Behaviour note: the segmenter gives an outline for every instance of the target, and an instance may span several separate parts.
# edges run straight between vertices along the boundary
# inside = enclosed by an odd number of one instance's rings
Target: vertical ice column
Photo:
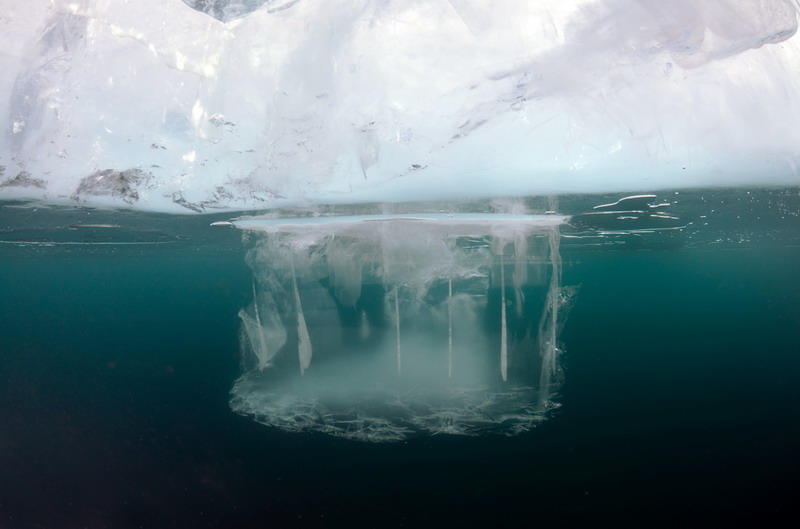
[[[514,289],[516,304],[516,315],[519,319],[523,316],[524,306],[522,292],[522,286],[528,281],[528,270],[527,272],[528,263],[527,259],[528,249],[527,232],[515,233],[514,242],[515,259],[513,277]]]
[[[552,267],[551,279],[547,296],[547,305],[542,317],[539,330],[540,352],[542,359],[542,365],[539,384],[540,403],[546,403],[550,396],[550,386],[552,377],[556,372],[558,352],[557,344],[558,314],[561,290],[560,284],[561,276],[561,263],[559,251],[560,239],[560,232],[558,227],[552,227],[549,233],[549,248]]]
[[[361,340],[366,341],[369,337],[371,333],[370,326],[367,315],[366,310],[361,310],[361,320],[359,330],[359,335]]]
[[[312,354],[311,342],[303,312],[297,284],[293,257],[290,261],[291,267],[292,279],[292,283],[294,294],[296,308],[298,329],[298,353],[301,376],[305,371],[310,365]]]
[[[263,371],[266,367],[268,362],[269,353],[259,312],[258,301],[255,277],[254,275],[252,284],[253,290],[253,295],[254,311],[257,325],[257,329],[260,347],[256,354],[258,361],[258,367],[259,371]]]
[[[507,378],[508,359],[507,356],[507,323],[506,310],[505,287],[504,261],[503,254],[503,250],[501,245],[500,263],[501,297],[501,350],[500,367],[502,380],[506,382]]]
[[[400,326],[399,303],[399,286],[395,288],[394,297],[395,318],[396,328],[396,356],[397,370],[398,376],[402,374],[401,340],[400,333]]]
[[[450,277],[448,283],[448,378],[452,378],[453,364],[453,320],[452,309],[453,311],[452,302],[452,277]]]

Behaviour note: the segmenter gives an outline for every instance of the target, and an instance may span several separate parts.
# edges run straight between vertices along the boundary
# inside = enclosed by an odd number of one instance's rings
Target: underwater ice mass
[[[446,433],[472,435],[488,432],[512,434],[528,430],[544,419],[560,380],[558,333],[575,289],[561,287],[559,226],[566,218],[554,215],[447,215],[442,214],[295,219],[251,218],[234,221],[235,226],[249,231],[256,238],[247,259],[254,272],[252,305],[240,311],[244,373],[232,390],[231,408],[264,423],[291,431],[317,431],[359,440],[394,441],[413,435]]]
[[[800,150],[800,42],[796,36],[799,6],[795,0],[509,0],[505,2],[325,0],[35,0],[5,3],[0,10],[0,199],[32,199],[48,203],[127,208],[172,213],[269,210],[273,213],[221,223],[241,229],[253,275],[252,301],[240,311],[242,371],[231,392],[232,410],[283,430],[322,432],[356,440],[395,441],[416,435],[526,432],[546,418],[562,380],[559,334],[578,288],[562,284],[560,248],[563,223],[578,221],[558,214],[558,194],[620,193],[634,196],[598,206],[580,222],[650,222],[648,229],[679,229],[680,218],[663,213],[652,192],[659,189],[718,186],[797,185]],[[519,197],[549,197],[547,207],[531,213]],[[464,203],[501,204],[472,212]],[[409,214],[408,204],[422,204],[420,213]]]
[[[142,0],[134,3],[99,0],[33,0],[4,3],[0,16],[0,135],[0,196],[178,212],[254,209],[292,204],[377,202],[613,191],[648,191],[668,187],[796,183],[800,136],[800,52],[796,35],[798,4],[793,0],[606,0],[473,2],[456,0],[422,2],[349,0]]]

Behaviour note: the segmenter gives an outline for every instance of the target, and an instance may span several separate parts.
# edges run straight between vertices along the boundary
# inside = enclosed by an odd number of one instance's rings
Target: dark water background
[[[794,526],[800,471],[800,232],[798,190],[767,190],[743,201],[744,191],[706,193],[712,200],[695,195],[682,212],[696,223],[665,241],[609,247],[575,243],[563,246],[564,283],[581,285],[562,335],[566,375],[557,412],[541,426],[519,437],[427,437],[394,444],[364,444],[317,434],[286,434],[230,412],[228,391],[239,374],[238,310],[251,300],[251,275],[244,262],[240,231],[206,227],[220,216],[178,217],[84,210],[49,210],[6,204],[0,211],[4,242],[0,247],[0,528],[334,527],[569,526],[587,522],[642,527],[733,526]],[[607,196],[561,201],[571,214]],[[124,231],[76,227],[96,221],[124,224]],[[700,216],[709,214],[712,225],[701,230]],[[42,244],[59,243],[135,242],[144,244]]]

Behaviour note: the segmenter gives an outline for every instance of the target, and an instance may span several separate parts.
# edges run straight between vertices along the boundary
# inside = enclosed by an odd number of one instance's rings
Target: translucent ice
[[[561,0],[485,2],[438,0],[423,2],[352,0],[182,0],[29,0],[0,6],[0,179],[0,197],[28,197],[173,211],[258,208],[291,203],[417,200],[450,198],[762,183],[798,183],[796,164],[800,146],[800,50],[796,34],[798,6],[793,0]]]
[[[490,431],[512,434],[527,430],[543,420],[559,385],[558,332],[569,296],[560,281],[559,226],[566,218],[554,215],[390,215],[371,217],[322,217],[295,219],[251,218],[234,221],[234,225],[252,233],[248,260],[260,289],[268,289],[283,303],[272,310],[283,323],[260,324],[255,332],[250,313],[263,314],[266,303],[255,293],[253,307],[242,311],[243,374],[232,390],[231,408],[263,423],[292,431],[317,431],[360,440],[383,441],[403,439],[411,435],[444,433],[473,435]],[[282,344],[264,355],[266,328],[290,329]],[[348,255],[350,275],[341,283],[341,255]]]

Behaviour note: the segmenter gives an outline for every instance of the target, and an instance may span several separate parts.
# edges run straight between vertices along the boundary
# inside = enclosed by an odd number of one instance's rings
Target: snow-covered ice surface
[[[347,0],[142,0],[133,3],[105,0],[4,0],[0,6],[0,198],[34,198],[52,202],[124,207],[170,212],[257,209],[303,204],[465,199],[496,196],[600,192],[722,185],[797,185],[800,142],[800,50],[796,36],[798,5],[794,0],[710,0],[706,1],[610,0],[471,2],[460,0],[420,2]]]

